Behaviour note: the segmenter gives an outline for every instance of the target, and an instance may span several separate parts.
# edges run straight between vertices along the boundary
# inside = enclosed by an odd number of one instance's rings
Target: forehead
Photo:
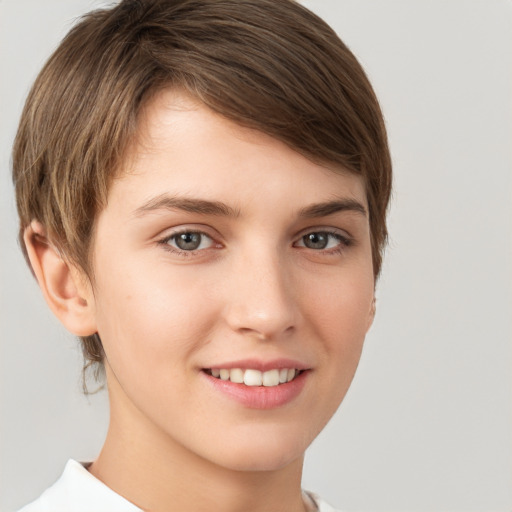
[[[213,112],[197,100],[181,92],[170,89],[157,93],[144,107],[139,118],[136,137],[129,148],[124,166],[115,184],[117,188],[143,195],[154,195],[159,187],[164,192],[194,193],[222,196],[223,200],[235,193],[240,195],[243,190],[251,189],[263,194],[269,199],[285,190],[289,195],[302,194],[307,190],[309,196],[342,194],[357,199],[366,205],[366,195],[362,178],[336,164],[321,164],[313,162],[280,141],[262,132],[241,126]]]

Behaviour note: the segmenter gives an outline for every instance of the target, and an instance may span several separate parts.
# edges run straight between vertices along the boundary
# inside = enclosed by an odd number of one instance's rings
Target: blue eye
[[[164,241],[165,244],[180,251],[193,251],[205,249],[211,247],[214,241],[210,237],[203,233],[199,232],[186,231],[172,235]]]
[[[297,244],[298,246],[316,250],[326,250],[333,249],[340,246],[346,246],[350,244],[349,239],[341,235],[341,234],[324,231],[318,231],[316,232],[311,232],[301,237]]]

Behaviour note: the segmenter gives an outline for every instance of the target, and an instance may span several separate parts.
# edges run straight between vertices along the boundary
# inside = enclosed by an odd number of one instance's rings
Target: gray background
[[[378,291],[378,311],[354,384],[337,415],[308,451],[303,484],[346,511],[486,511],[512,511],[512,169],[512,3],[508,0],[309,0],[304,3],[327,20],[362,61],[379,95],[386,116],[395,168],[395,188],[390,220],[391,241]],[[10,512],[33,498],[58,477],[68,457],[89,461],[96,456],[106,431],[108,415],[105,392],[86,399],[80,392],[81,361],[76,341],[61,328],[46,307],[17,247],[15,210],[9,174],[9,152],[23,100],[39,68],[79,14],[105,2],[89,0],[0,0],[0,237],[1,243],[0,292],[0,511]]]

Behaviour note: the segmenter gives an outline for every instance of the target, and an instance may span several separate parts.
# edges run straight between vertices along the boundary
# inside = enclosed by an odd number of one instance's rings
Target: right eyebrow
[[[231,217],[238,217],[241,213],[223,202],[190,197],[172,196],[167,194],[163,194],[152,198],[132,212],[135,217],[140,217],[148,213],[154,212],[158,210],[178,210],[205,215],[209,215]]]
[[[349,198],[340,198],[334,200],[311,205],[301,210],[301,217],[311,218],[324,217],[343,211],[350,211],[358,213],[364,216],[367,216],[366,208],[357,200]]]

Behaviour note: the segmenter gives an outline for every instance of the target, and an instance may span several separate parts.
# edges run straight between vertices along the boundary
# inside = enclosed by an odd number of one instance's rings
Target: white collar
[[[63,473],[59,480],[49,488],[35,501],[23,508],[18,512],[143,512],[142,510],[115,492],[94,476],[80,463],[71,458],[67,463]],[[319,512],[335,512],[335,510],[313,493],[307,492],[317,506]]]
[[[37,500],[23,508],[18,512],[105,512],[109,511],[122,512],[143,512],[142,510],[115,492],[94,476],[81,464],[71,458],[67,463],[63,473],[59,480],[44,492]]]

